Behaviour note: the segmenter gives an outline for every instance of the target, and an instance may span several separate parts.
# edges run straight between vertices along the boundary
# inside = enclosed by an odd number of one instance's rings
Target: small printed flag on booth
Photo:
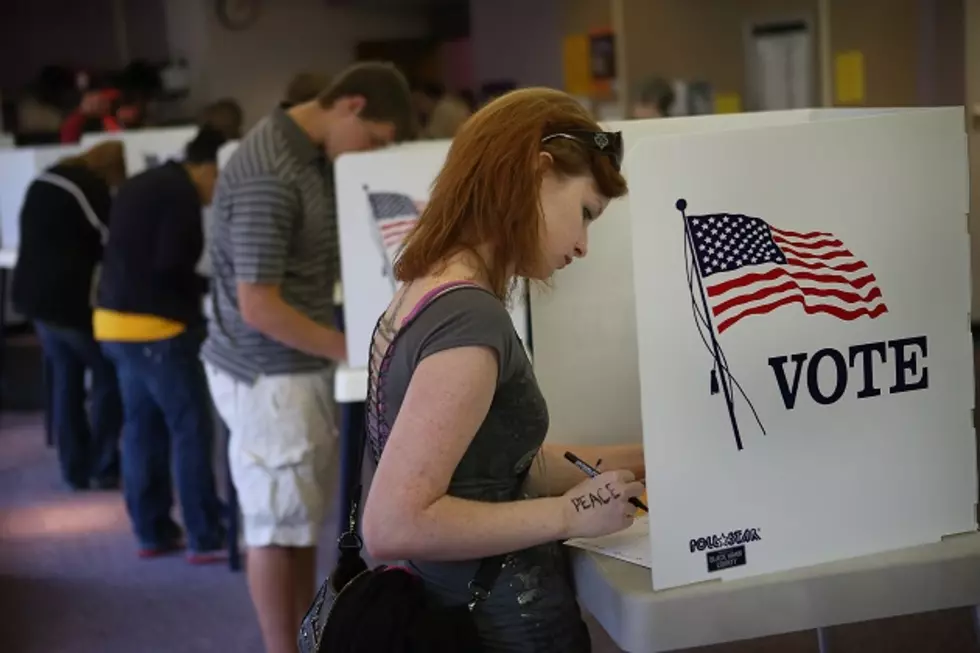
[[[411,232],[419,218],[419,212],[415,202],[407,195],[391,192],[368,192],[368,198],[374,219],[375,237],[384,259],[384,275],[390,279],[393,289],[395,285],[392,270],[405,238]]]

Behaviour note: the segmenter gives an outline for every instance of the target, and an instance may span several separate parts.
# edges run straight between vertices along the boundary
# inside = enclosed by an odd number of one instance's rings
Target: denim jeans
[[[199,352],[205,334],[203,328],[184,332],[170,339],[148,342],[102,342],[103,351],[115,362],[120,381],[124,410],[122,472],[124,496],[135,534],[143,548],[153,549],[171,546],[179,531],[171,515],[173,503],[171,476],[171,456],[181,511],[191,551],[202,552],[223,548],[223,535],[221,505],[216,493],[212,457],[214,422],[209,392]]]
[[[112,363],[103,356],[98,344],[89,333],[79,330],[54,326],[48,323],[36,322],[35,329],[51,369],[49,410],[63,479],[71,486],[78,489],[88,488],[93,480],[100,486],[112,486],[119,482],[119,440],[122,423],[122,409],[116,372]],[[85,369],[91,370],[91,388],[88,394],[85,387]],[[91,406],[86,409],[87,400]]]

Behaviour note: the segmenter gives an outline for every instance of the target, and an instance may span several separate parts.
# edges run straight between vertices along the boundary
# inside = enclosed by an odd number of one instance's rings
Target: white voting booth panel
[[[532,285],[530,309],[534,347],[536,376],[550,407],[549,440],[585,444],[607,444],[639,442],[642,438],[634,304],[631,232],[628,199],[613,200],[598,221],[589,230],[588,256],[556,274],[552,288],[539,291]],[[606,123],[605,128],[622,131],[627,151],[644,137],[699,132],[712,132],[764,125],[793,124],[812,121],[818,112],[810,110],[781,111]],[[645,180],[633,178],[627,162],[623,172],[631,184],[631,193]]]
[[[373,152],[343,155],[335,163],[338,224],[344,297],[345,331],[347,335],[348,363],[350,368],[366,368],[370,339],[377,320],[390,302],[397,287],[391,269],[403,239],[413,225],[446,158],[450,144],[449,140],[407,144]],[[513,298],[510,312],[519,336],[527,343],[527,327],[526,296]]]
[[[19,245],[20,236],[19,219],[21,209],[27,189],[38,175],[62,159],[78,152],[78,147],[74,145],[53,145],[35,147],[8,149],[0,149],[0,226],[0,246],[6,250],[16,250]]]
[[[972,416],[973,394],[966,148],[961,110],[939,108],[749,129],[645,138],[628,155],[641,408],[649,494],[653,589],[663,589],[706,580],[738,578],[936,542],[943,536],[976,530],[977,470]]]
[[[203,227],[205,247],[197,267],[198,272],[206,276],[211,276],[212,270],[210,255],[210,249],[211,237],[213,226],[213,216],[210,207],[206,207],[203,211],[202,223]],[[227,141],[218,151],[218,164],[219,170],[225,166],[232,155],[238,149],[239,141]]]
[[[169,128],[153,128],[114,132],[95,133],[83,135],[81,145],[83,149],[107,140],[121,140],[125,148],[127,175],[133,176],[151,167],[164,163],[168,160],[182,157],[187,143],[193,139],[199,129],[195,126],[182,126]]]
[[[228,162],[233,154],[239,148],[240,141],[236,140],[225,142],[218,152],[218,163],[219,169],[224,167]]]

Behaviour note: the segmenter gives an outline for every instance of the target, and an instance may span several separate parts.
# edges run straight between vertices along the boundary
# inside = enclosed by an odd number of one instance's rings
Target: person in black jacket
[[[186,148],[184,161],[172,161],[134,176],[120,190],[113,204],[110,234],[102,272],[94,321],[95,337],[115,364],[120,378],[124,410],[123,443],[123,489],[141,557],[153,557],[183,548],[183,533],[171,516],[172,496],[170,457],[172,453],[179,501],[187,535],[188,561],[197,564],[222,559],[224,539],[212,465],[213,421],[209,389],[198,351],[207,331],[202,309],[209,282],[196,271],[204,246],[202,210],[211,200],[217,175],[217,153],[226,137],[214,128],[203,126]]]
[[[44,172],[28,187],[20,216],[21,241],[12,286],[14,308],[33,321],[51,371],[51,416],[63,479],[70,487],[78,489],[118,487],[119,470],[118,442],[121,425],[121,405],[114,365],[104,357],[92,334],[92,291],[107,232],[112,188],[124,181],[125,169],[122,143],[111,141],[99,144],[80,155],[62,161]],[[86,413],[85,369],[91,371],[90,412]]]

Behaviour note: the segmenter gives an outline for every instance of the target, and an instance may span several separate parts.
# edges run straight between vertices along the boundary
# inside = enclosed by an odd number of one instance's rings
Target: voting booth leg
[[[360,461],[356,460],[359,451],[358,438],[364,438],[364,403],[340,403],[341,420],[340,429],[340,474],[339,511],[339,529],[338,534],[346,532],[348,525],[347,505],[349,506],[356,479],[349,478],[350,470],[355,469],[360,470]]]

